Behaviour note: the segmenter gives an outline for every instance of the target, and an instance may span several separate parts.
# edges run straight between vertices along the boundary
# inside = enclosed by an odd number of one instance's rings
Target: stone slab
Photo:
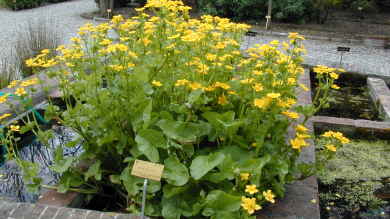
[[[379,110],[385,121],[390,121],[390,90],[387,85],[383,79],[379,78],[368,77],[367,80],[367,84],[369,91],[369,93],[371,97],[378,106]]]
[[[256,219],[320,219],[319,201],[318,194],[318,185],[316,177],[313,176],[306,179],[292,183],[286,186],[286,192],[285,197],[280,200],[274,205],[267,206],[260,212]],[[308,141],[309,146],[302,149],[299,159],[300,162],[311,163],[315,161],[315,148],[314,141]],[[298,105],[306,105],[312,103],[310,91],[303,91],[302,89],[298,89]],[[311,87],[310,80],[310,73],[308,69],[306,69],[304,74],[300,77],[299,82],[309,88]],[[308,121],[305,126],[312,132],[314,131],[313,125],[311,121]],[[289,129],[289,138],[294,137],[295,135],[295,131],[291,126]],[[302,118],[298,121],[302,123]]]

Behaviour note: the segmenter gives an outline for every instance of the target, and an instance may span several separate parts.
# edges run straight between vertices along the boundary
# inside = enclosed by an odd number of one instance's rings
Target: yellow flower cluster
[[[10,125],[10,127],[9,127],[11,131],[15,132],[19,132],[20,130],[20,126],[18,125]]]
[[[290,140],[290,145],[291,143],[292,148],[300,151],[302,147],[304,147],[308,146],[308,143],[304,140],[311,137],[307,134],[308,130],[304,125],[299,124],[299,125],[296,126],[296,136],[295,138]]]
[[[256,198],[252,198],[242,197],[241,201],[241,205],[250,215],[254,213],[257,210],[261,210],[262,208],[261,206],[256,203]]]
[[[336,139],[342,143],[342,144],[346,144],[350,142],[350,140],[343,135],[344,134],[340,132],[328,131],[326,132],[321,136],[328,138],[332,138]]]
[[[7,113],[4,114],[0,116],[0,121],[11,116],[11,114]]]
[[[50,51],[47,49],[43,50],[42,50],[40,54],[33,58],[27,59],[25,62],[26,66],[31,67],[39,67],[48,68],[53,66],[57,64],[57,62],[52,58],[48,58],[48,55]]]
[[[241,205],[243,209],[247,211],[249,215],[253,214],[256,210],[260,210],[261,206],[256,203],[257,198],[253,197],[253,198],[243,196],[242,199]],[[271,203],[275,203],[275,196],[271,190],[267,190],[262,192],[262,197],[267,201]],[[245,192],[252,196],[258,194],[259,192],[256,185],[252,184],[250,185],[246,185],[245,188]],[[240,174],[240,180],[243,181],[248,181],[250,178],[251,174],[245,172]]]

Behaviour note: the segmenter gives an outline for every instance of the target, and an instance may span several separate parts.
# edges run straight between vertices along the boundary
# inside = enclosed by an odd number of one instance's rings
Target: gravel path
[[[390,76],[390,49],[384,49],[350,43],[340,43],[327,41],[311,40],[305,40],[304,44],[309,53],[305,57],[305,64],[312,65],[316,65],[320,64],[334,67],[343,68],[350,72],[355,72],[363,74],[386,76]],[[244,48],[252,47],[256,44],[261,44],[268,43],[273,40],[287,41],[286,37],[266,36],[258,36],[254,37],[246,36],[243,45]],[[338,46],[350,47],[352,51],[344,54],[342,63],[340,66],[340,53],[336,51]]]
[[[58,25],[60,31],[64,32],[64,37],[65,43],[73,34],[74,36],[79,26],[92,21],[81,18],[80,14],[97,10],[94,0],[74,0],[71,1],[49,5],[32,9],[17,11],[1,8],[0,11],[0,57],[8,54],[11,47],[15,42],[14,38],[17,31],[23,30],[22,27],[26,25],[29,20],[44,18],[49,18]]]

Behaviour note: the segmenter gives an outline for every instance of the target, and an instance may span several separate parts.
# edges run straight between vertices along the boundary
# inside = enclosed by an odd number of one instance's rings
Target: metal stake
[[[148,179],[144,179],[143,190],[142,204],[141,215],[141,219],[144,219],[144,215],[146,202],[146,197],[147,187]]]
[[[342,64],[343,56],[344,52],[341,52],[340,61],[340,66],[342,66]]]

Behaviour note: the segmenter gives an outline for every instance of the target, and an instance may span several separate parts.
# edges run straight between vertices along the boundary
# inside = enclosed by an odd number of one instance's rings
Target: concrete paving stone
[[[54,219],[54,217],[57,213],[59,210],[59,208],[51,206],[48,206],[48,207],[45,211],[41,217],[41,219]]]
[[[10,217],[17,218],[29,218],[27,217],[31,216],[35,206],[30,204],[31,203],[20,203],[18,207],[14,210],[12,214],[10,214]]]
[[[60,208],[59,211],[58,211],[56,216],[55,219],[72,219],[69,216],[72,214],[73,210],[74,209],[64,208]],[[98,218],[93,218],[96,219]]]

